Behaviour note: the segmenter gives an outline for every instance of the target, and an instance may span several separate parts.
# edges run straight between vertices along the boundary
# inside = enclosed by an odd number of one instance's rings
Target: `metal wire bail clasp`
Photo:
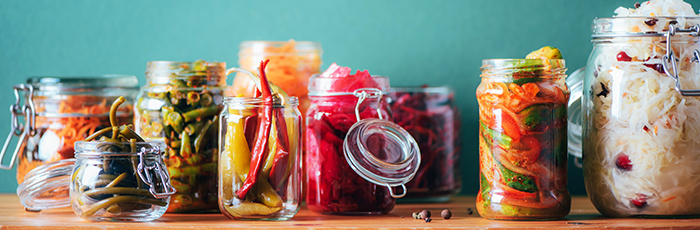
[[[10,106],[10,111],[12,116],[10,133],[8,135],[0,153],[0,169],[12,169],[16,161],[18,155],[24,146],[26,146],[26,142],[30,136],[35,136],[37,132],[35,126],[35,116],[36,112],[33,101],[33,97],[34,89],[32,85],[28,84],[21,84],[19,85],[13,86],[16,102]],[[14,136],[19,136],[19,141],[16,146],[9,165],[4,165],[1,163]],[[20,91],[24,92],[24,105],[20,105],[21,100]],[[21,123],[19,122],[20,116],[24,116],[25,122]]]
[[[166,198],[176,193],[176,189],[172,186],[170,182],[170,178],[167,172],[167,168],[162,164],[160,160],[154,160],[152,164],[147,164],[144,160],[146,154],[158,154],[159,150],[159,147],[155,147],[155,149],[147,150],[146,148],[142,147],[138,153],[139,157],[139,162],[137,168],[137,172],[142,181],[150,187],[149,191],[154,197],[159,199]],[[156,189],[157,185],[154,181],[154,179],[159,180],[163,188],[163,192],[158,192]],[[156,175],[157,178],[153,178],[152,175]]]
[[[355,107],[355,113],[357,121],[361,121],[359,108],[362,103],[367,99],[380,99],[383,95],[382,91],[380,89],[374,88],[359,88],[361,89],[356,89],[353,93],[353,95],[359,98],[357,103]],[[377,112],[379,117],[379,119],[384,119],[382,114],[381,111],[381,100],[378,100]]]
[[[681,88],[680,83],[678,71],[678,65],[677,63],[679,60],[675,55],[672,48],[671,43],[672,38],[677,32],[690,33],[691,36],[696,37],[700,37],[700,23],[688,29],[678,29],[673,25],[669,25],[669,31],[663,36],[666,36],[666,54],[663,56],[662,63],[663,68],[666,75],[674,79],[675,83],[675,90],[683,96],[700,96],[700,90],[697,89],[685,90]],[[697,48],[693,53],[693,57],[691,62],[700,62],[700,52]],[[668,64],[671,64],[670,69]]]

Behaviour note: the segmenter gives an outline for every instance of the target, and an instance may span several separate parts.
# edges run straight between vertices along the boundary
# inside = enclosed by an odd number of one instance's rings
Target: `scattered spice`
[[[416,219],[421,219],[419,213],[417,212],[413,212],[412,215],[413,218]]]
[[[641,4],[638,2],[637,1],[634,5],[635,8],[637,8],[641,7]]]
[[[469,215],[472,215],[473,214],[473,210],[470,208],[468,208],[467,211]]]
[[[655,26],[658,20],[659,19],[654,19],[656,18],[645,21],[645,24],[651,27]]]
[[[441,216],[445,219],[450,219],[452,216],[452,212],[448,209],[444,209],[443,211],[442,209]]]
[[[600,96],[607,97],[607,96],[609,93],[610,92],[605,85],[601,81],[600,83],[602,90],[600,93],[596,94],[596,96]]]
[[[420,212],[420,217],[423,219],[431,217],[431,212],[429,210],[425,209]]]
[[[428,217],[424,219],[426,223],[430,223],[432,219],[429,217]]]

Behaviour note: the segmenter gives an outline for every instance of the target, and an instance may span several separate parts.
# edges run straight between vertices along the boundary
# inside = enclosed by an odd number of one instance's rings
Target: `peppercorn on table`
[[[597,212],[587,197],[577,196],[572,199],[572,211],[565,219],[554,221],[495,221],[481,218],[475,210],[475,197],[454,197],[449,203],[429,204],[398,204],[388,215],[372,216],[336,216],[316,214],[303,207],[298,214],[288,221],[241,221],[229,220],[222,214],[175,214],[167,213],[158,220],[151,222],[87,222],[76,216],[70,208],[63,208],[38,212],[26,212],[15,194],[0,194],[0,229],[117,229],[121,230],[153,228],[166,229],[190,229],[194,228],[205,229],[255,228],[276,229],[344,228],[391,229],[422,228],[441,228],[450,229],[483,228],[501,229],[514,228],[568,228],[591,229],[611,228],[660,229],[700,229],[700,219],[644,219],[622,218],[606,218]],[[424,220],[412,219],[411,212],[418,212],[424,209],[429,209],[432,213],[432,221],[427,224]],[[443,219],[439,214],[445,207],[452,211],[452,218],[448,220]],[[470,208],[473,214],[468,214]]]

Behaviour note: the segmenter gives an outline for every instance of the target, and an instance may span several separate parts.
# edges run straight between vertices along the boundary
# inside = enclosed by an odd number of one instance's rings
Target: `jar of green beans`
[[[209,62],[200,60],[193,62],[153,61],[148,63],[146,73],[147,83],[141,89],[136,101],[134,121],[136,132],[141,134],[148,140],[163,140],[168,147],[164,158],[170,175],[170,181],[178,192],[173,196],[168,212],[186,213],[197,212],[219,212],[217,197],[217,175],[218,153],[217,146],[219,114],[223,107],[223,95],[226,85],[227,70],[225,62]]]

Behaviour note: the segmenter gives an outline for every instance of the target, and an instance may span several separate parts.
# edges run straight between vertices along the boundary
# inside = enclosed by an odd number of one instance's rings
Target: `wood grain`
[[[598,213],[590,202],[587,197],[573,197],[571,213],[565,219],[554,221],[496,221],[480,218],[475,209],[475,197],[455,197],[449,203],[435,204],[398,204],[390,214],[379,216],[333,216],[316,214],[303,207],[293,219],[288,221],[241,221],[229,220],[221,214],[166,214],[156,221],[144,223],[102,222],[88,222],[81,219],[74,214],[70,208],[64,208],[39,212],[25,212],[16,195],[10,194],[0,194],[0,229],[106,229],[123,230],[152,228],[165,229],[228,229],[235,228],[258,229],[407,229],[426,229],[430,228],[451,229],[469,229],[478,228],[501,229],[536,229],[559,228],[596,229],[608,228],[617,229],[700,229],[700,219],[621,219],[605,218]],[[427,208],[432,211],[434,219],[429,223],[411,218],[411,213]],[[448,220],[441,219],[439,212],[445,208],[449,208],[453,213],[453,217]],[[469,215],[467,209],[473,209],[473,214]]]

